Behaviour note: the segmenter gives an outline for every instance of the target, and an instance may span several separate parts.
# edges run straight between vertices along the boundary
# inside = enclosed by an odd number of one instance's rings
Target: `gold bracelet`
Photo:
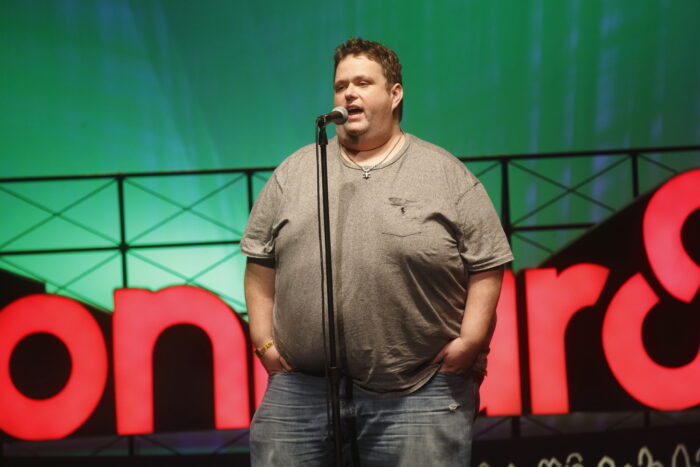
[[[269,341],[265,343],[262,347],[258,348],[255,348],[255,354],[260,358],[262,358],[264,354],[268,349],[274,345],[274,342],[271,338]]]

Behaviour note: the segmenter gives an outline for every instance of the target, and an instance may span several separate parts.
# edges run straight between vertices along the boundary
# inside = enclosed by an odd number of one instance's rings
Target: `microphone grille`
[[[341,124],[346,122],[344,121],[347,121],[348,117],[348,112],[346,108],[341,106],[338,106],[333,109],[333,112],[337,111],[338,112],[342,115],[342,120],[343,121],[337,122]]]

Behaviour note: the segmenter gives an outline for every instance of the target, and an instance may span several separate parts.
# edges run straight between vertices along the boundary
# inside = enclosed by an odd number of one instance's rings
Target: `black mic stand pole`
[[[340,369],[337,362],[336,343],[336,330],[334,310],[334,300],[331,247],[327,160],[326,147],[328,143],[325,126],[325,119],[319,118],[316,123],[318,131],[317,143],[320,148],[320,171],[322,191],[323,229],[323,243],[322,253],[325,275],[327,313],[328,319],[328,331],[329,353],[327,357],[327,376],[329,384],[332,426],[331,434],[334,442],[336,463],[338,467],[342,467],[342,441],[340,407]]]

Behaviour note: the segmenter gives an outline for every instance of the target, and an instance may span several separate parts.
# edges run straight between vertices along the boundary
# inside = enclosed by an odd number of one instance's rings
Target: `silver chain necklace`
[[[369,167],[362,166],[355,161],[344,149],[342,145],[338,142],[341,152],[345,154],[350,161],[362,171],[362,175],[365,180],[369,179],[371,175],[371,171],[375,168],[383,163],[393,152],[396,148],[398,144],[402,140],[404,136],[402,131],[401,135],[394,144],[390,150],[380,161]]]

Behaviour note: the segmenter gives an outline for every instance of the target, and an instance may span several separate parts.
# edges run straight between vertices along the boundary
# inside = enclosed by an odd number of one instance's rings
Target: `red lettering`
[[[643,344],[642,329],[645,317],[658,302],[658,298],[642,275],[638,272],[628,280],[615,295],[608,308],[603,325],[602,336],[605,355],[612,372],[626,391],[636,399],[646,405],[661,410],[680,410],[700,404],[700,352],[691,363],[678,368],[669,368],[660,365],[650,358]],[[691,214],[700,207],[700,170],[693,170],[673,178],[658,190],[651,198],[644,214],[643,231],[645,248],[650,265],[659,282],[672,297],[687,303],[692,301],[700,287],[700,268],[687,254],[682,243],[681,232],[684,223]]]
[[[107,353],[102,332],[88,311],[76,301],[61,296],[42,294],[23,297],[13,302],[0,311],[0,428],[12,436],[28,440],[58,439],[67,436],[84,423],[95,409],[103,393],[107,377]],[[51,397],[39,400],[30,398],[19,392],[11,379],[9,371],[10,358],[15,347],[23,338],[36,333],[49,333],[60,339],[68,349],[72,364],[72,371],[68,381],[58,393]]]
[[[262,401],[268,382],[268,376],[267,372],[262,364],[259,359],[255,358],[254,361],[254,396],[255,408],[259,407]]]
[[[526,270],[526,293],[532,402],[532,414],[568,413],[569,409],[568,388],[565,355],[565,334],[568,323],[574,314],[583,308],[594,305],[597,301],[601,293],[609,272],[607,268],[599,265],[582,263],[574,265],[557,274],[554,268]]]
[[[691,302],[700,287],[700,267],[686,253],[682,244],[681,231],[685,221],[693,211],[700,209],[700,168],[682,174],[672,179],[659,189],[650,200],[644,215],[643,231],[646,253],[653,272],[667,292],[679,300],[687,303]]]
[[[605,316],[602,333],[603,348],[610,368],[616,378],[626,391],[636,399],[646,405],[661,410],[680,410],[700,404],[700,354],[690,363],[678,368],[670,368],[659,365],[648,356],[642,340],[642,327],[646,314],[658,303],[658,298],[641,274],[637,273],[628,280],[613,297]]]
[[[138,434],[153,432],[153,413],[152,356],[157,338],[168,327],[179,324],[190,324],[200,327],[210,338],[213,352],[215,423],[218,430],[248,427],[250,419],[248,399],[248,373],[246,365],[246,341],[243,329],[234,312],[214,294],[199,288],[188,286],[175,286],[156,292],[138,289],[123,289],[115,291],[115,311],[113,315],[115,391],[117,419],[117,430],[119,434]]]
[[[518,415],[522,413],[520,372],[519,359],[519,344],[517,324],[515,279],[511,270],[505,272],[496,314],[498,319],[491,346],[492,351],[489,355],[488,374],[481,388],[481,405],[480,410],[485,408],[488,416],[505,416]]]
[[[59,439],[72,433],[88,419],[103,396],[108,370],[107,353],[102,332],[88,310],[72,299],[42,293],[21,298],[0,310],[0,429],[14,437],[29,440]],[[136,289],[116,290],[113,316],[115,401],[118,434],[140,434],[153,432],[153,351],[160,335],[171,326],[186,324],[197,326],[207,334],[212,346],[214,377],[214,410],[216,427],[223,430],[250,426],[250,386],[255,407],[259,406],[267,386],[268,376],[257,358],[253,364],[253,375],[249,375],[246,357],[249,351],[242,324],[232,310],[214,294],[191,286],[176,286],[158,292]],[[608,268],[582,262],[557,273],[555,269],[525,270],[528,341],[533,414],[568,413],[569,407],[565,337],[570,320],[579,310],[596,304],[608,277]],[[639,272],[627,280],[615,294],[606,311],[601,332],[604,353],[612,373],[624,389],[640,403],[659,410],[680,410],[700,404],[700,351],[691,363],[675,368],[661,366],[647,354],[641,335],[645,318],[660,300],[645,278]],[[691,304],[700,290],[700,267],[686,252],[680,235],[687,218],[700,207],[700,168],[672,178],[650,198],[642,223],[644,246],[651,269],[671,298]],[[488,375],[482,387],[482,408],[491,416],[519,415],[523,412],[515,279],[511,271],[506,272],[497,311],[498,323],[494,334]],[[34,333],[48,333],[60,339],[68,349],[73,369],[63,389],[47,399],[33,399],[20,392],[10,376],[10,359],[20,341]]]

